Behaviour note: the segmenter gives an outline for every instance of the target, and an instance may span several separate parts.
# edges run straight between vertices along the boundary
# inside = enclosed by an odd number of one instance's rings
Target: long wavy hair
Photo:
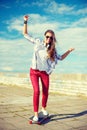
[[[50,44],[50,45],[47,50],[48,55],[47,58],[50,58],[51,61],[54,61],[55,60],[56,48],[55,47],[56,39],[54,31],[50,30],[48,30],[44,33],[45,37],[48,32],[52,34],[53,35],[53,39],[51,43]]]

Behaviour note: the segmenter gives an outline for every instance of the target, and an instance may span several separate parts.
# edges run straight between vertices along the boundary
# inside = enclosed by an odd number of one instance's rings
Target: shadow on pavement
[[[80,113],[70,114],[71,113],[67,114],[54,114],[50,115],[48,119],[43,122],[43,124],[44,124],[48,123],[52,121],[56,121],[65,119],[78,117],[83,116],[87,114],[87,110],[81,112]]]

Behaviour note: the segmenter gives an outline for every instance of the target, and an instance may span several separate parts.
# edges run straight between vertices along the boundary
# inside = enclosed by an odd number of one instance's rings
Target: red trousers
[[[38,112],[39,106],[39,100],[40,92],[39,79],[41,80],[42,88],[42,107],[44,107],[45,108],[47,104],[48,95],[49,87],[49,75],[44,71],[35,70],[31,68],[30,71],[30,77],[34,92],[33,93],[33,100],[34,112]]]

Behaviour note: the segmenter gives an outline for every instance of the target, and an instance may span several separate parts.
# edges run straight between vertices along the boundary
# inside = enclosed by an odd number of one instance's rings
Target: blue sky
[[[28,30],[30,34],[36,38],[37,37],[41,38],[42,40],[44,37],[44,33],[47,29],[51,29],[55,32],[58,43],[57,44],[57,48],[60,54],[64,53],[65,51],[71,47],[75,47],[75,51],[73,52],[63,61],[56,67],[56,72],[65,73],[69,72],[70,73],[87,73],[87,21],[87,1],[85,0],[72,0],[74,1],[66,0],[52,0],[54,1],[48,0],[31,0],[33,1],[27,0],[8,0],[10,1],[4,0],[0,0],[0,62],[1,60],[0,67],[0,71],[4,71],[25,72],[27,71],[29,66],[30,66],[33,49],[33,46],[25,39],[24,38],[22,33],[23,27],[23,17],[26,13],[27,14],[31,17],[30,18],[28,22]]]

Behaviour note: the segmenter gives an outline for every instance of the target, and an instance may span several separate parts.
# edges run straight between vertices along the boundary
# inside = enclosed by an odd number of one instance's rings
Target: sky
[[[60,55],[62,54],[70,48],[73,47],[76,49],[64,60],[59,62],[59,63],[54,71],[56,73],[87,73],[87,0],[71,0],[73,1],[67,0],[16,0],[0,0],[0,72],[28,72],[31,65],[32,56],[33,52],[33,45],[26,40],[23,35],[23,18],[25,14],[29,15],[28,28],[28,33],[34,37],[36,38],[40,38],[42,41],[44,38],[44,32],[48,29],[52,29],[55,33],[57,41],[57,45],[56,45],[58,52]]]

